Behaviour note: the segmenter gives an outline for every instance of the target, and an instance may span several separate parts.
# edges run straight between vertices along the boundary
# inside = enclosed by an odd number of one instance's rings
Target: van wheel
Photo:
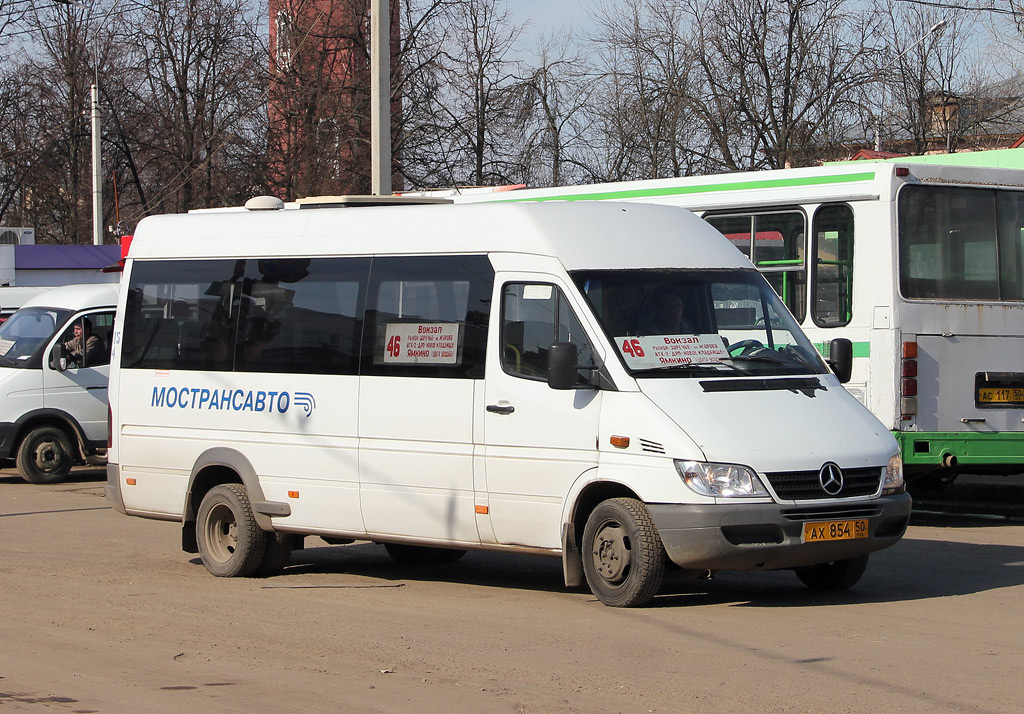
[[[220,577],[243,577],[253,575],[260,566],[266,550],[267,538],[256,522],[245,488],[241,484],[229,483],[214,487],[204,496],[197,515],[196,530],[198,549],[204,565],[211,574]]]
[[[385,543],[384,547],[390,557],[399,565],[412,566],[421,566],[439,562],[441,549],[430,547],[391,543]]]
[[[440,548],[438,554],[437,559],[439,563],[452,563],[457,561],[467,554],[467,551],[463,549],[458,549]]]
[[[868,555],[862,555],[850,559],[840,560],[808,567],[795,569],[796,574],[805,585],[814,590],[836,591],[846,589],[857,583],[865,572],[868,561]]]
[[[264,533],[266,543],[263,557],[256,571],[256,575],[260,577],[266,577],[278,574],[290,563],[292,553],[295,547],[297,537],[290,533],[272,532],[274,533]]]
[[[659,592],[665,571],[667,560],[663,545],[648,511],[640,501],[630,498],[614,498],[600,503],[586,521],[581,552],[586,580],[592,592],[604,604],[615,607],[632,607],[644,605]]]
[[[17,468],[24,479],[30,483],[45,484],[56,483],[64,480],[70,472],[72,465],[71,445],[64,431],[55,427],[39,427],[30,431],[22,441],[17,453]]]

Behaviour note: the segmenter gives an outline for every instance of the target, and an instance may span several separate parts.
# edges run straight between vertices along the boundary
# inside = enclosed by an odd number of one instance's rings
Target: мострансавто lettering
[[[292,401],[290,393],[286,391],[260,391],[236,389],[225,389],[221,390],[191,387],[154,387],[151,403],[152,407],[161,407],[203,410],[223,410],[286,413]]]

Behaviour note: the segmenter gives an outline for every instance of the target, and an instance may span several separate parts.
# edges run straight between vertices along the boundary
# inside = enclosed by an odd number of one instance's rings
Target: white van
[[[53,483],[65,479],[73,464],[101,459],[106,447],[109,354],[118,289],[115,284],[86,284],[53,288],[26,301],[22,307],[0,326],[0,458],[14,463],[25,480],[35,483]],[[74,352],[76,330],[85,333],[85,351]]]
[[[657,593],[669,561],[694,577],[720,569],[793,569],[811,588],[842,589],[859,580],[870,553],[898,542],[911,514],[893,435],[844,389],[763,277],[721,234],[681,208],[607,203],[338,207],[313,199],[294,208],[149,217],[139,224],[123,274],[110,386],[112,417],[107,493],[115,509],[131,515],[182,522],[183,550],[197,553],[214,576],[241,576],[277,572],[308,534],[333,542],[378,541],[399,562],[450,562],[472,547],[562,557],[566,585],[588,584],[599,599],[612,606],[642,605]],[[848,376],[850,345],[838,340],[833,352]]]
[[[8,319],[29,300],[44,292],[53,289],[53,286],[38,287],[34,286],[4,286],[0,288],[0,325]]]

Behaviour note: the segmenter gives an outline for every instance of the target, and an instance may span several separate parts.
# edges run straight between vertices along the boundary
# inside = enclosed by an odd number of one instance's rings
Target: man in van
[[[76,321],[73,327],[73,338],[64,343],[65,356],[80,367],[95,365],[101,362],[102,345],[100,339],[92,333],[92,324],[90,319],[86,317],[79,321]]]

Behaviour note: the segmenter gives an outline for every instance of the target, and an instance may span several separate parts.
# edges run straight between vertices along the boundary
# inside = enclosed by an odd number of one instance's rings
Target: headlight
[[[902,459],[900,454],[896,453],[889,460],[885,469],[885,472],[882,491],[883,495],[897,493],[904,491],[904,483]]]
[[[695,492],[702,495],[714,497],[764,497],[768,495],[756,474],[750,469],[741,465],[711,463],[691,461],[674,461],[675,466],[686,485]]]

